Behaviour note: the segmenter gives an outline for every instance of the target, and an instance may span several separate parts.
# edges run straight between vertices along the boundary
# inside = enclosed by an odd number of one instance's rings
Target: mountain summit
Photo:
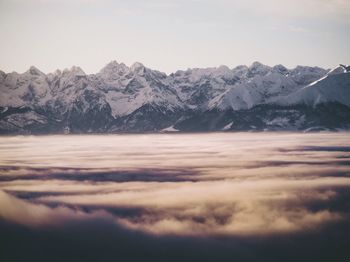
[[[328,70],[317,67],[298,66],[292,70],[281,65],[269,66],[256,62],[249,66],[242,65],[231,69],[223,65],[216,68],[197,68],[178,71],[169,75],[149,68],[138,62],[129,67],[123,63],[112,61],[97,73],[88,75],[79,67],[54,72],[46,75],[33,66],[23,74],[14,72],[6,74],[0,70],[0,132],[12,134],[62,133],[68,130],[73,133],[104,132],[136,132],[181,131],[288,130],[300,131],[319,130],[341,130],[350,128],[350,66],[340,65],[332,70]]]

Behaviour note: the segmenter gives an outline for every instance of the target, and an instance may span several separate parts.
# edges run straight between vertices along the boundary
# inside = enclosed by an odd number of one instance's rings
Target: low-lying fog
[[[0,137],[0,233],[1,255],[8,261],[141,261],[273,261],[350,261],[350,133],[295,134],[291,133],[218,133],[212,134],[108,135],[76,136],[30,136]]]

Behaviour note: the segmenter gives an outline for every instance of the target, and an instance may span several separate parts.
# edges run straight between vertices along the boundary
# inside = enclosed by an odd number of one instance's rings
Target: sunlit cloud
[[[0,218],[31,227],[63,226],[70,221],[106,220],[119,228],[160,236],[166,235],[200,237],[219,236],[264,236],[317,231],[321,228],[347,220],[350,210],[341,208],[345,190],[350,189],[349,149],[346,145],[347,134],[261,134],[210,134],[196,135],[197,139],[185,134],[176,136],[164,135],[143,135],[138,137],[125,135],[107,136],[68,136],[44,137],[4,137],[0,146],[1,164],[0,191]],[[96,161],[96,154],[104,157]],[[42,146],[47,149],[43,155]]]
[[[91,214],[86,213],[81,211],[75,211],[65,207],[50,208],[46,206],[42,205],[36,205],[20,200],[1,191],[0,192],[0,202],[1,206],[0,211],[0,219],[32,227],[41,227],[57,225],[61,225],[66,222],[73,221],[77,221],[93,219],[100,217],[109,218],[108,214],[103,211],[98,211]]]

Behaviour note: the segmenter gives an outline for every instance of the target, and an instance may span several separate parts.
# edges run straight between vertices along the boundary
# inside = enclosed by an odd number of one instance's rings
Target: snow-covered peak
[[[276,72],[281,73],[279,74],[287,75],[289,72],[289,70],[284,66],[280,64],[279,65],[275,65],[273,68],[273,71]]]
[[[217,77],[225,79],[230,79],[234,78],[234,74],[233,70],[232,70],[228,67],[224,65],[222,65],[218,67],[211,73],[212,78],[213,77]]]
[[[53,75],[57,76],[62,74],[62,71],[58,69],[56,69],[53,74]]]
[[[6,73],[0,70],[0,82],[3,82],[6,77]]]
[[[57,69],[54,72],[50,73],[47,74],[47,78],[49,82],[51,82],[55,80],[55,79],[57,80],[61,76],[63,72],[61,70]]]
[[[34,66],[31,66],[25,73],[25,74],[29,74],[33,76],[41,76],[45,74],[39,70],[39,69]]]
[[[119,67],[119,63],[115,60],[113,60],[107,64],[104,68],[105,69],[110,68],[108,69],[118,68]]]
[[[100,70],[100,74],[104,76],[106,78],[117,75],[121,75],[126,74],[129,70],[129,68],[123,63],[117,63],[117,61],[113,60]]]
[[[299,85],[301,86],[305,86],[319,79],[327,74],[328,70],[319,67],[301,66],[299,65],[293,69],[289,71],[289,77]]]
[[[200,80],[204,77],[207,77],[211,75],[216,69],[217,68],[192,68],[194,69],[189,69],[185,72],[189,75],[190,75],[189,80],[192,82],[196,82]]]
[[[345,72],[350,72],[350,65],[346,65],[340,64],[340,66],[344,68]]]
[[[290,71],[292,72],[290,73],[295,74],[312,73],[325,73],[328,71],[324,69],[319,67],[303,66],[299,65]]]
[[[350,71],[350,67],[345,65],[340,65],[330,70],[327,75],[332,75],[345,73]]]
[[[235,71],[240,71],[247,70],[250,68],[248,66],[244,65],[239,65],[234,68],[232,69]]]
[[[84,71],[78,66],[72,66],[70,70],[70,72],[76,76],[84,76],[86,75]]]
[[[200,68],[196,68],[188,69],[185,71],[180,70],[175,73],[170,75],[170,76],[175,78],[178,79],[182,79],[186,81],[188,81],[192,83],[196,83],[206,79],[213,79],[213,80],[221,78],[222,79],[229,79],[233,77],[234,77],[234,72],[226,66],[222,65],[218,67]]]
[[[232,69],[232,70],[236,76],[241,77],[245,76],[247,73],[249,69],[248,66],[244,65],[240,65],[236,67]]]
[[[256,68],[265,67],[265,65],[258,61],[254,61],[249,67],[251,69]]]
[[[253,62],[253,64],[248,68],[249,70],[249,77],[259,74],[257,75],[264,75],[268,73],[271,69],[272,68],[268,66],[256,61],[257,62]]]
[[[145,69],[146,69],[144,65],[143,64],[139,62],[135,62],[130,68],[133,72],[142,73],[144,73]]]
[[[285,97],[280,98],[278,102],[280,104],[305,104],[311,106],[324,103],[335,102],[345,105],[350,106],[350,72],[348,72],[341,67],[337,67],[329,72],[329,73],[318,80],[308,85]]]
[[[220,65],[217,69],[216,72],[224,74],[232,71],[230,69],[228,66],[224,65]]]
[[[301,67],[296,70],[289,70],[282,65],[277,65],[273,67],[266,66],[258,62],[254,62],[249,68],[242,66],[232,69],[238,79],[231,88],[220,96],[216,97],[209,102],[209,107],[212,108],[226,109],[231,108],[235,110],[249,109],[257,105],[273,103],[277,100],[290,94],[324,76],[326,70],[308,67]]]
[[[239,66],[231,69],[223,65],[218,67],[189,69],[185,71],[179,71],[168,76],[158,71],[147,68],[142,64],[137,62],[130,67],[116,61],[111,61],[97,74],[86,75],[80,67],[74,67],[46,75],[35,68],[31,68],[28,74],[3,74],[0,83],[1,90],[8,93],[7,98],[2,94],[4,105],[21,105],[23,101],[29,104],[31,100],[38,104],[44,104],[48,102],[69,105],[85,94],[89,94],[89,102],[92,98],[98,101],[106,101],[101,104],[108,103],[112,111],[112,116],[122,116],[133,112],[144,105],[157,105],[170,110],[184,107],[203,111],[215,108],[225,109],[230,108],[237,110],[250,108],[260,104],[267,104],[282,96],[287,96],[317,80],[326,75],[328,71],[320,68],[312,67],[299,67],[289,70],[281,64],[271,67],[255,61],[251,66]],[[338,70],[344,71],[345,65]],[[43,77],[32,76],[38,74]],[[5,102],[11,99],[12,103]]]

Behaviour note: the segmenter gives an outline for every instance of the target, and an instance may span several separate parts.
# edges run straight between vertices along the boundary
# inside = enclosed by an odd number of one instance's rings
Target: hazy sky
[[[331,67],[340,63],[350,63],[349,45],[350,41],[350,0],[344,0],[162,0],[0,0],[0,48],[1,52],[0,69],[8,72],[13,70],[23,72],[33,65],[45,72],[51,72],[58,68],[64,68],[79,64],[86,73],[93,73],[98,71],[112,59],[129,65],[138,60],[149,67],[170,73],[178,69],[185,69],[189,67],[209,67],[224,64],[231,67],[241,64],[250,64],[256,60],[271,65],[281,63],[291,68],[298,64]]]

